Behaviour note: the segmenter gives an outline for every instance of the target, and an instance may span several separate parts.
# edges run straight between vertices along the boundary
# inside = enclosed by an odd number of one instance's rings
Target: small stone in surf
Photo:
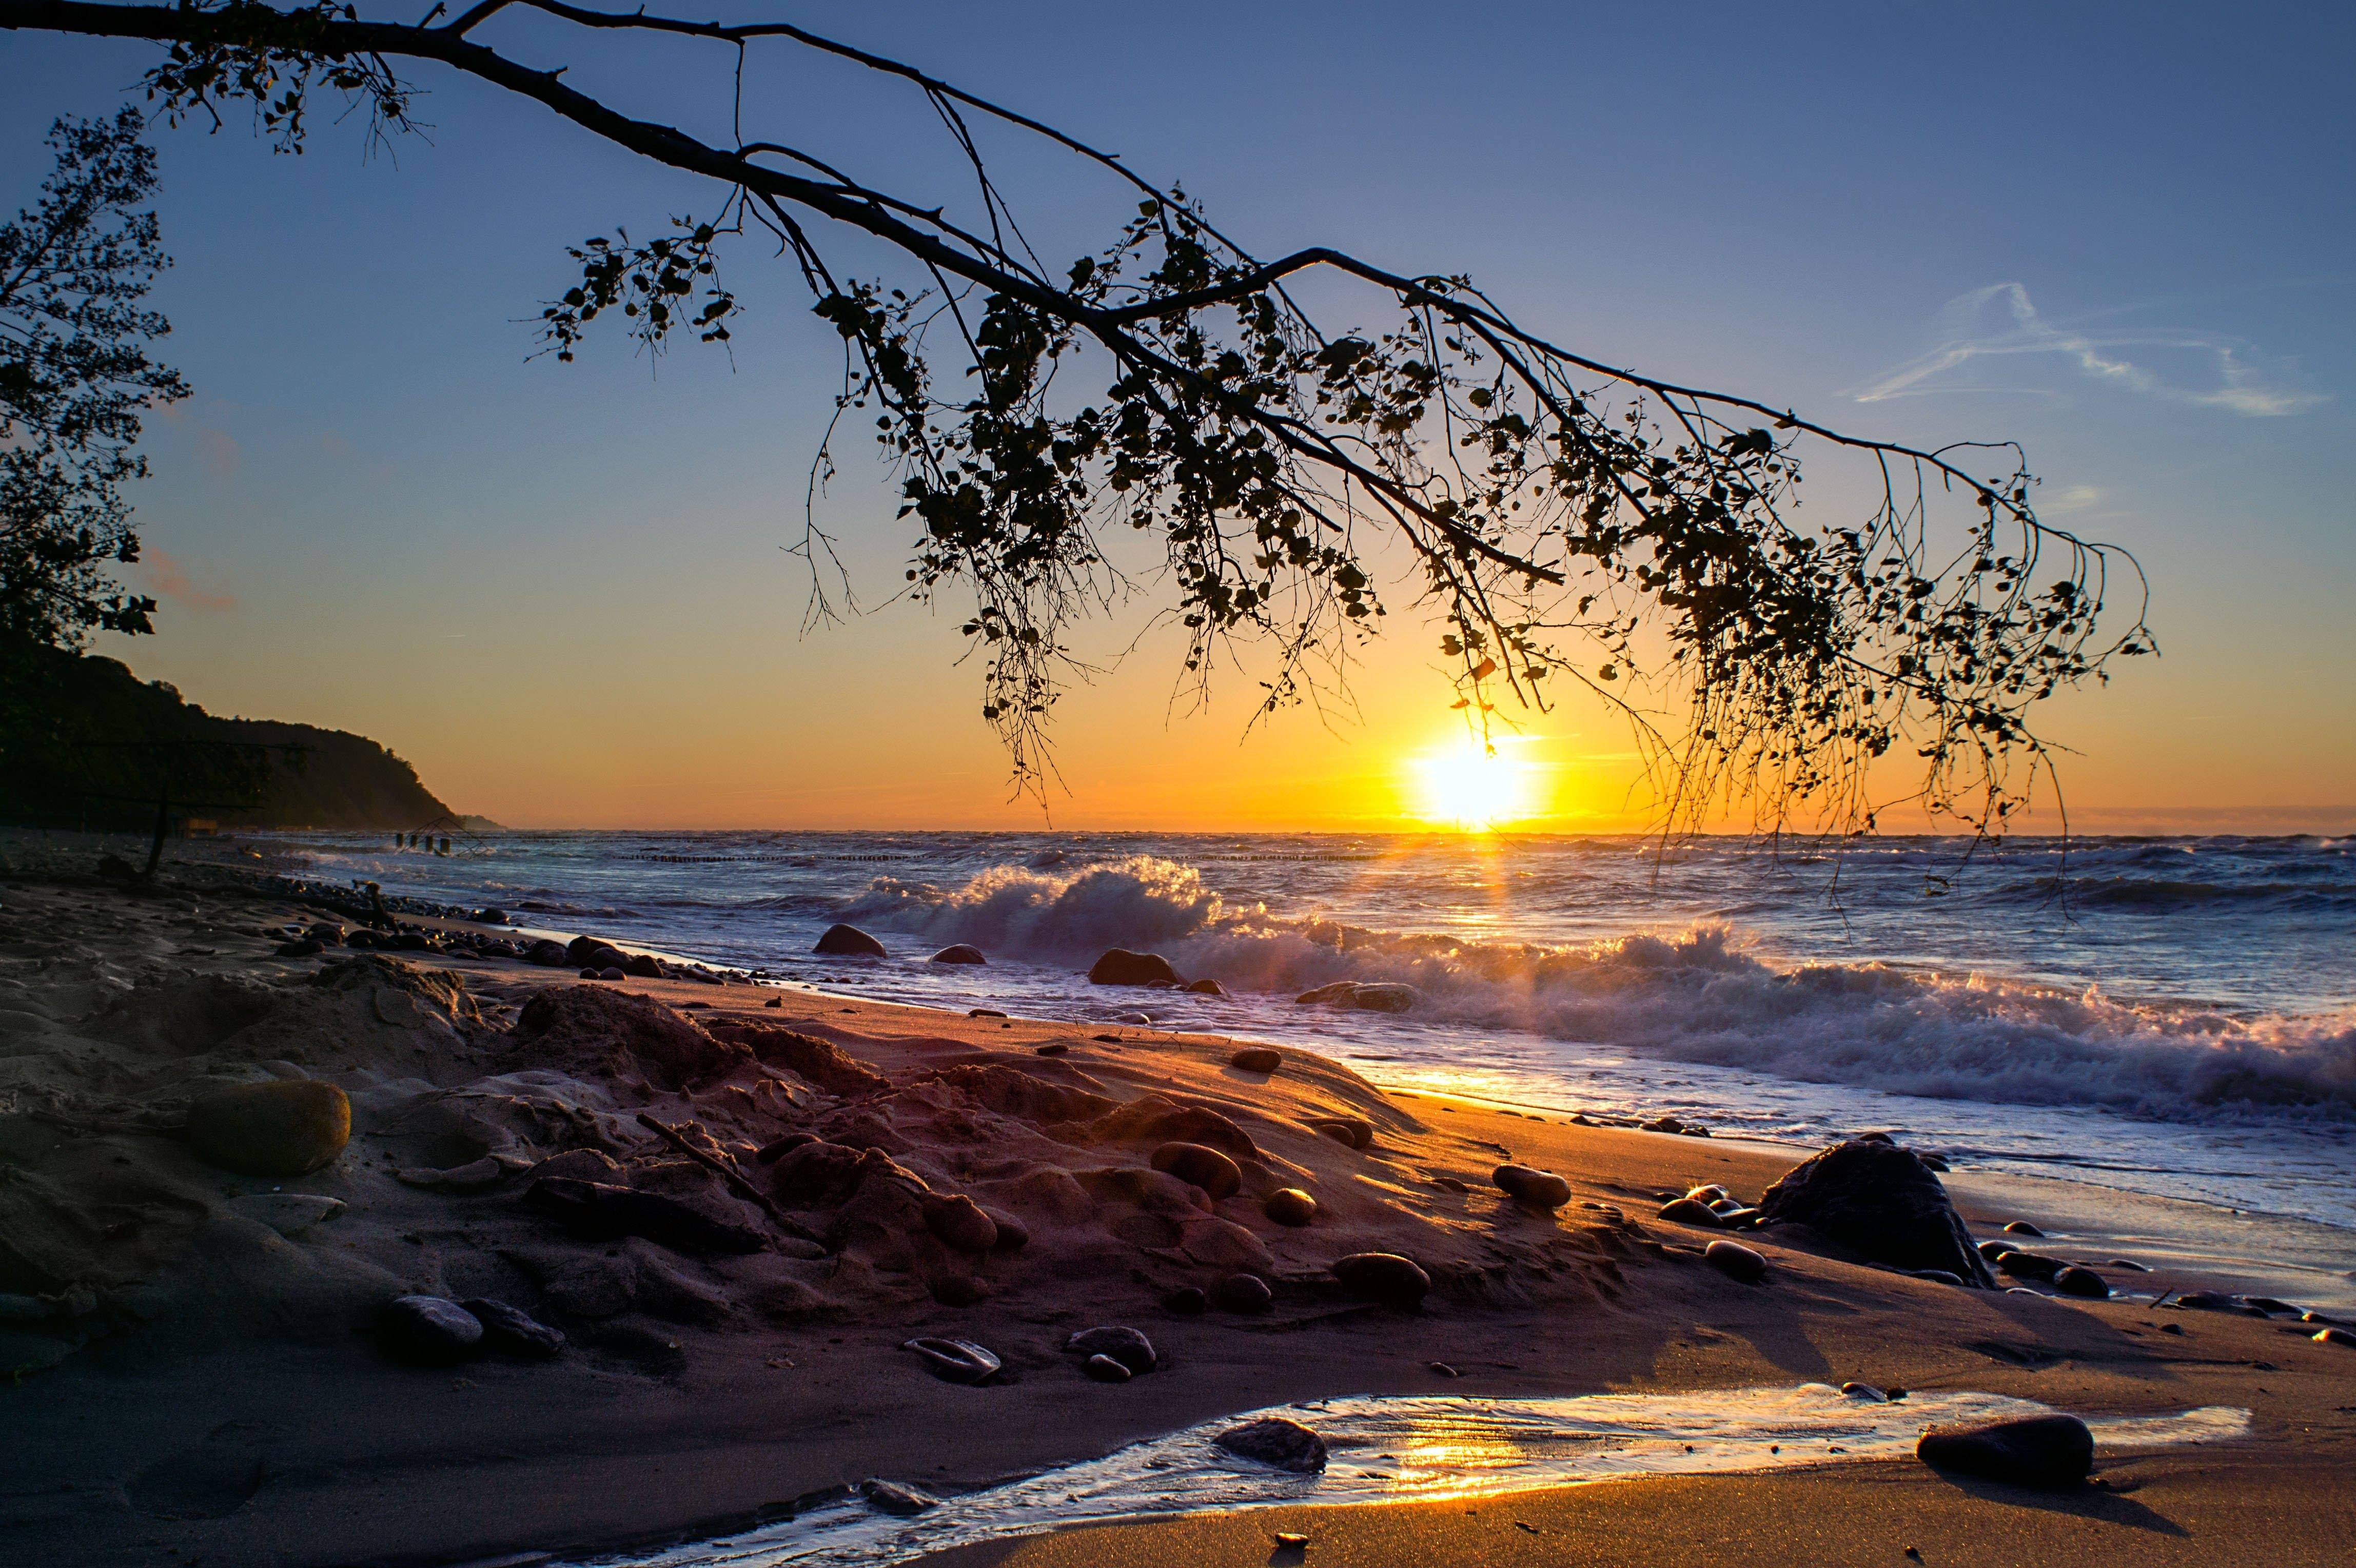
[[[1518,1202],[1548,1210],[1558,1209],[1569,1201],[1571,1194],[1568,1182],[1559,1176],[1518,1164],[1505,1164],[1495,1167],[1492,1180],[1498,1188]]]
[[[1273,1074],[1283,1066],[1283,1057],[1278,1050],[1268,1047],[1248,1047],[1236,1052],[1230,1058],[1230,1065],[1243,1071],[1264,1074]]]
[[[1288,1187],[1270,1193],[1263,1204],[1263,1212],[1268,1219],[1277,1224],[1295,1229],[1311,1225],[1319,1207],[1313,1197],[1302,1189]]]
[[[1282,1417],[1264,1417],[1228,1429],[1215,1435],[1213,1442],[1229,1453],[1293,1473],[1311,1474],[1322,1472],[1327,1465],[1328,1448],[1319,1434],[1301,1423]]]
[[[1166,959],[1157,954],[1133,952],[1117,948],[1107,950],[1090,968],[1087,977],[1092,983],[1110,985],[1182,986],[1184,983]]]
[[[1227,993],[1220,983],[1214,979],[1203,978],[1189,983],[1181,988],[1187,993],[1224,998]]]
[[[978,966],[988,963],[985,955],[977,948],[968,944],[952,944],[934,953],[929,961],[943,964]]]
[[[820,937],[812,950],[820,955],[886,957],[886,950],[877,939],[851,926],[838,923],[830,927]]]
[[[1245,1315],[1255,1315],[1268,1312],[1272,1305],[1273,1293],[1269,1285],[1257,1275],[1247,1273],[1240,1273],[1222,1278],[1213,1286],[1209,1297],[1210,1304],[1223,1311]]]

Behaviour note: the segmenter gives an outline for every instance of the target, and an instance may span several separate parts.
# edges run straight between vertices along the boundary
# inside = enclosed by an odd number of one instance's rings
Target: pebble
[[[2052,1281],[2065,1266],[2057,1259],[2019,1250],[2004,1252],[1996,1262],[1997,1268],[2004,1273],[2019,1277]]]
[[[1328,1450],[1323,1437],[1305,1425],[1283,1417],[1264,1417],[1222,1431],[1213,1440],[1219,1447],[1240,1456],[1298,1474],[1320,1473],[1326,1467]]]
[[[1263,1213],[1275,1224],[1294,1228],[1305,1227],[1311,1224],[1319,1208],[1313,1196],[1299,1188],[1287,1187],[1271,1192],[1263,1202]]]
[[[395,1298],[382,1310],[381,1322],[387,1347],[402,1359],[440,1364],[462,1360],[478,1350],[486,1335],[483,1323],[456,1302],[431,1295],[414,1294]]]
[[[1034,1047],[1034,1054],[1045,1058],[1060,1057],[1068,1053],[1069,1046],[1063,1042],[1050,1042]]]
[[[1083,1372],[1093,1380],[1109,1383],[1124,1383],[1130,1380],[1134,1375],[1130,1368],[1109,1356],[1101,1354],[1088,1357],[1082,1366]]]
[[[331,1163],[348,1144],[351,1123],[349,1100],[338,1086],[314,1079],[295,1079],[235,1086],[200,1096],[190,1105],[186,1130],[190,1148],[205,1162],[239,1174],[264,1177],[290,1177],[306,1174]]]
[[[1147,1336],[1131,1326],[1107,1326],[1078,1331],[1070,1336],[1065,1347],[1066,1352],[1095,1358],[1110,1359],[1130,1374],[1142,1374],[1153,1371],[1158,1364],[1158,1355]]]
[[[2161,1326],[2160,1332],[2178,1337],[2186,1337],[2187,1331],[2181,1324],[2172,1322]]]
[[[1005,1018],[1009,1015],[1001,1010],[978,1007],[969,1010],[967,1015],[973,1018]]]
[[[1266,1047],[1248,1047],[1236,1052],[1230,1058],[1230,1065],[1243,1071],[1264,1074],[1274,1074],[1283,1066],[1283,1056],[1276,1049]]]
[[[1198,1187],[1215,1200],[1230,1197],[1241,1187],[1241,1170],[1226,1155],[1203,1144],[1173,1141],[1156,1147],[1149,1160],[1152,1168],[1173,1176]]]
[[[1735,1242],[1721,1240],[1709,1241],[1703,1253],[1705,1262],[1740,1283],[1754,1283],[1763,1280],[1768,1269],[1768,1262],[1762,1254]]]
[[[1307,1124],[1322,1134],[1358,1150],[1369,1149],[1374,1140],[1375,1130],[1371,1122],[1359,1118],[1329,1116],[1310,1119]]]
[[[1926,1464],[1992,1479],[2035,1487],[2072,1487],[2083,1482],[2092,1468],[2094,1440],[2086,1423],[2073,1415],[2056,1414],[1932,1428],[1918,1441],[1917,1457]]]
[[[864,956],[881,958],[887,956],[885,948],[877,939],[851,926],[838,923],[828,928],[814,946],[813,952],[831,956]]]
[[[1492,1178],[1496,1187],[1516,1201],[1550,1211],[1559,1209],[1570,1200],[1571,1190],[1567,1181],[1558,1175],[1521,1165],[1509,1163],[1498,1165],[1493,1172]]]
[[[1393,1253],[1376,1251],[1351,1254],[1336,1261],[1331,1267],[1334,1277],[1355,1294],[1388,1305],[1404,1308],[1418,1305],[1431,1286],[1429,1274],[1410,1259]]]
[[[1214,979],[1203,978],[1189,983],[1180,988],[1186,993],[1223,998],[1228,994],[1220,983]]]
[[[898,1483],[877,1479],[867,1482],[862,1489],[868,1504],[879,1511],[899,1517],[911,1517],[937,1506],[938,1499],[917,1488]]]
[[[530,1356],[544,1358],[556,1355],[567,1342],[563,1332],[540,1322],[515,1306],[486,1298],[469,1298],[459,1305],[480,1323],[486,1340],[494,1347]]]
[[[2094,1299],[2107,1299],[2111,1294],[2108,1284],[2093,1271],[2081,1266],[2070,1265],[2060,1269],[2052,1277],[2052,1283],[2061,1294],[2076,1297]]]
[[[1685,1197],[1708,1205],[1732,1199],[1733,1195],[1723,1185],[1708,1184],[1693,1187],[1684,1194]]]
[[[1257,1315],[1268,1312],[1273,1305],[1272,1288],[1258,1276],[1248,1273],[1239,1273],[1224,1277],[1214,1284],[1208,1297],[1209,1304],[1223,1311],[1246,1315]]]
[[[2046,1233],[2032,1223],[2023,1220],[2016,1220],[2007,1223],[2002,1229],[2006,1233],[2019,1235],[2034,1239],[2043,1239]]]
[[[1209,1296],[1200,1287],[1185,1286],[1172,1290],[1162,1296],[1161,1305],[1164,1310],[1174,1315],[1190,1316],[1202,1315],[1209,1306]]]
[[[928,1230],[948,1247],[962,1252],[983,1253],[991,1251],[1000,1238],[996,1223],[970,1197],[961,1195],[928,1195],[922,1202],[923,1219]]]
[[[986,1348],[970,1341],[926,1337],[905,1341],[902,1348],[920,1357],[936,1377],[950,1382],[975,1386],[996,1375],[1002,1367],[999,1358]]]
[[[1721,1228],[1719,1216],[1705,1204],[1691,1198],[1680,1197],[1665,1204],[1658,1211],[1657,1218],[1676,1223],[1713,1230]]]

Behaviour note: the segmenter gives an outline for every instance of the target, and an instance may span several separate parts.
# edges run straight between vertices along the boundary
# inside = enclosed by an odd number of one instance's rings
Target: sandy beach
[[[1711,1182],[1751,1202],[1808,1152],[1606,1127],[1377,1087],[1336,1062],[1288,1047],[1272,1074],[1236,1067],[1234,1038],[953,1014],[701,977],[604,980],[468,950],[466,922],[417,921],[435,947],[278,956],[288,926],[352,922],[217,870],[184,869],[150,888],[24,864],[0,891],[0,1348],[15,1373],[0,1448],[0,1554],[16,1563],[424,1565],[546,1552],[556,1560],[724,1534],[876,1477],[953,1494],[1236,1412],[1340,1394],[1570,1395],[1833,1382],[2013,1395],[2086,1415],[2246,1408],[2248,1440],[2194,1452],[2097,1453],[2097,1487],[2055,1496],[1902,1466],[1641,1481],[1396,1509],[1264,1509],[980,1545],[945,1563],[1268,1563],[1273,1530],[1306,1532],[1310,1563],[1876,1562],[2314,1563],[2346,1561],[2356,1530],[2341,1478],[2356,1462],[2356,1353],[2294,1318],[2155,1306],[2154,1294],[2236,1287],[2155,1246],[2144,1274],[2112,1264],[2151,1239],[2147,1209],[2104,1229],[2099,1194],[2037,1213],[2016,1187],[1995,1208],[1952,1184],[1975,1237],[2025,1220],[2142,1299],[2075,1300],[1939,1284],[1773,1230],[1744,1233],[1769,1272],[1746,1284],[1703,1262],[1708,1233],[1655,1218],[1664,1199]],[[351,1102],[351,1143],[331,1165],[297,1178],[240,1177],[201,1162],[173,1127],[195,1095],[233,1082],[332,1081]],[[561,1354],[417,1366],[387,1349],[385,1304],[412,1293],[505,1302],[564,1332]],[[587,1235],[549,1196],[583,1183],[657,1196],[701,1231]],[[1103,1324],[1143,1329],[1162,1364],[1126,1384],[1084,1378],[1065,1339]],[[1374,1251],[1414,1258],[1432,1284],[1413,1311],[1371,1300],[1333,1278],[1336,1259]],[[1004,1363],[984,1388],[937,1380],[902,1343],[923,1335],[979,1342]],[[1241,1186],[1218,1197],[1148,1163],[1172,1139],[1226,1148]],[[1274,1287],[1265,1312],[1174,1310],[1171,1294],[1247,1273]],[[1507,1200],[1490,1174],[1509,1160],[1562,1176],[1572,1197],[1554,1212]],[[1263,1201],[1282,1187],[1314,1197],[1307,1226],[1275,1224]],[[962,1197],[991,1218],[995,1245],[953,1244]],[[637,1120],[677,1129],[701,1164]]]

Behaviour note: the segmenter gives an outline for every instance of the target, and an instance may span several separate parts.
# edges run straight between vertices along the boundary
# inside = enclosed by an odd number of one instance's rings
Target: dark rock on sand
[[[262,1177],[291,1177],[309,1173],[332,1162],[348,1144],[351,1123],[349,1102],[342,1088],[310,1079],[235,1086],[200,1096],[190,1105],[186,1130],[191,1150],[208,1164],[242,1175]]]
[[[851,926],[839,923],[829,927],[821,935],[812,950],[815,953],[830,956],[863,956],[880,958],[887,956],[885,948],[877,939]]]
[[[1241,1172],[1234,1161],[1219,1151],[1202,1144],[1185,1142],[1172,1142],[1162,1144],[1153,1151],[1149,1163],[1154,1170],[1164,1172],[1202,1189],[1214,1200],[1226,1198],[1241,1187]]]
[[[656,979],[666,978],[667,971],[659,960],[648,953],[629,954],[622,966],[626,974],[633,977]]]
[[[2092,1299],[2107,1299],[2111,1293],[2106,1282],[2093,1271],[2081,1266],[2070,1265],[2060,1269],[2051,1279],[2055,1288],[2063,1294]]]
[[[1312,1474],[1324,1470],[1329,1455],[1323,1437],[1303,1424],[1282,1417],[1264,1417],[1232,1427],[1216,1434],[1213,1441],[1220,1447],[1235,1455],[1293,1473]]]
[[[569,958],[563,946],[551,940],[543,939],[532,943],[526,954],[526,961],[535,965],[544,967],[568,967],[573,961]]]
[[[1640,1124],[1640,1130],[1674,1134],[1682,1134],[1686,1130],[1685,1123],[1672,1116],[1665,1115]]]
[[[1000,1209],[984,1209],[984,1213],[995,1225],[997,1233],[991,1251],[1002,1252],[1018,1251],[1029,1243],[1030,1237],[1028,1230],[1019,1219]]]
[[[1133,952],[1117,948],[1107,950],[1091,967],[1087,976],[1092,983],[1109,985],[1181,986],[1184,983],[1166,959],[1157,954]]]
[[[1068,1054],[1070,1048],[1067,1043],[1057,1041],[1051,1041],[1033,1047],[1035,1055],[1044,1058],[1059,1057]]]
[[[1190,1316],[1202,1315],[1210,1305],[1209,1295],[1199,1287],[1186,1286],[1172,1290],[1162,1296],[1161,1306],[1166,1311],[1177,1316]]]
[[[626,978],[626,972],[619,965],[610,965],[595,971],[595,978],[604,982],[620,982]]]
[[[1692,1197],[1679,1197],[1665,1204],[1657,1211],[1657,1218],[1675,1223],[1707,1229],[1720,1229],[1720,1220],[1717,1213],[1705,1203]]]
[[[1220,983],[1214,979],[1203,978],[1186,983],[1182,989],[1188,993],[1224,998],[1227,993]]]
[[[1002,1365],[996,1355],[972,1341],[926,1337],[905,1341],[902,1348],[916,1355],[936,1376],[947,1381],[969,1385],[979,1384],[996,1375]]]
[[[2042,1239],[2046,1234],[2039,1228],[2029,1221],[2016,1220],[2007,1223],[2002,1229],[2007,1233],[2035,1239]]]
[[[944,948],[931,955],[929,961],[945,964],[976,966],[986,965],[988,960],[979,948],[967,944],[954,944]]]
[[[1371,1122],[1360,1118],[1337,1116],[1310,1118],[1306,1124],[1321,1133],[1355,1149],[1365,1150],[1371,1146],[1376,1133]]]
[[[1252,1273],[1239,1273],[1224,1277],[1215,1283],[1209,1293],[1209,1304],[1223,1311],[1243,1315],[1258,1315],[1270,1310],[1274,1294],[1266,1281]]]
[[[760,1230],[718,1219],[676,1199],[657,1193],[574,1178],[546,1176],[532,1183],[526,1198],[586,1234],[605,1237],[637,1235],[677,1251],[744,1254],[764,1250],[766,1238]]]
[[[423,1294],[397,1297],[382,1309],[380,1324],[387,1349],[402,1359],[428,1364],[449,1364],[477,1354],[486,1335],[483,1323],[456,1302]]]
[[[862,1490],[870,1506],[882,1512],[898,1517],[911,1517],[937,1506],[938,1499],[916,1487],[885,1480],[876,1479],[866,1482]]]
[[[1082,1366],[1083,1372],[1094,1380],[1109,1383],[1124,1383],[1130,1380],[1134,1375],[1130,1368],[1109,1356],[1098,1354],[1088,1357]]]
[[[1756,1251],[1730,1240],[1711,1240],[1704,1250],[1704,1260],[1721,1273],[1741,1283],[1755,1283],[1764,1279],[1768,1267],[1767,1259]]]
[[[2019,1485],[2055,1487],[2083,1484],[2092,1469],[2094,1437],[2085,1423],[2075,1416],[2057,1414],[1933,1428],[1918,1441],[1917,1458],[1934,1467]]]
[[[1070,1336],[1065,1348],[1066,1352],[1090,1357],[1108,1357],[1123,1366],[1129,1372],[1141,1374],[1152,1371],[1158,1364],[1158,1356],[1149,1338],[1142,1332],[1129,1326],[1102,1326],[1079,1331]]]
[[[1263,1202],[1263,1213],[1273,1223],[1292,1228],[1301,1228],[1311,1224],[1317,1211],[1317,1203],[1312,1196],[1301,1188],[1286,1187],[1271,1192]]]
[[[1248,1047],[1237,1051],[1230,1058],[1230,1065],[1243,1071],[1272,1075],[1283,1066],[1283,1057],[1280,1051],[1268,1047]]]
[[[1497,1187],[1516,1201],[1551,1211],[1561,1208],[1570,1200],[1571,1193],[1568,1181],[1557,1175],[1521,1165],[1509,1163],[1498,1165],[1493,1172],[1493,1181]]]
[[[1398,1254],[1376,1251],[1353,1254],[1338,1260],[1331,1266],[1333,1276],[1353,1294],[1387,1305],[1405,1308],[1419,1305],[1430,1287],[1430,1279],[1424,1270],[1411,1260]]]
[[[2020,1250],[2013,1243],[1993,1240],[1977,1242],[1975,1249],[1982,1258],[1992,1264],[1997,1262],[2005,1253]]]
[[[998,1225],[969,1197],[960,1195],[928,1195],[921,1203],[925,1227],[946,1245],[958,1251],[980,1254],[991,1251],[998,1241]]]
[[[2009,1276],[2052,1281],[2065,1265],[2060,1260],[2021,1250],[2013,1250],[2003,1253],[1997,1261],[1997,1267]]]
[[[1947,1270],[1972,1285],[1988,1287],[1995,1283],[1940,1182],[1914,1155],[1901,1148],[1854,1140],[1827,1148],[1788,1173],[1767,1190],[1758,1206],[1770,1224],[1801,1224],[1879,1262],[1901,1269],[1933,1268]]]
[[[487,1343],[491,1347],[534,1358],[546,1358],[558,1354],[567,1341],[562,1331],[541,1323],[514,1305],[486,1298],[469,1298],[459,1305],[479,1323]]]

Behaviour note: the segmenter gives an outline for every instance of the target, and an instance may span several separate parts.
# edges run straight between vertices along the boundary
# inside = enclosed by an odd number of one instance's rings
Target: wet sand
[[[21,876],[0,892],[0,1150],[36,1191],[76,1209],[100,1305],[85,1332],[0,1325],[22,1377],[0,1396],[0,1556],[24,1563],[322,1565],[455,1563],[524,1551],[570,1555],[723,1533],[872,1477],[958,1491],[1244,1409],[1344,1393],[1541,1395],[1834,1381],[2008,1393],[2087,1413],[2247,1407],[2254,1434],[2231,1451],[2098,1461],[2117,1489],[2059,1501],[1888,1466],[1771,1477],[1620,1483],[1475,1504],[1307,1511],[1314,1562],[1669,1561],[1886,1562],[2110,1561],[2174,1562],[2201,1542],[2278,1563],[2337,1561],[2350,1516],[2311,1484],[2356,1470],[2356,1355],[2280,1321],[1954,1289],[1751,1235],[1773,1269],[1765,1285],[1740,1285],[1700,1263],[1701,1234],[1651,1219],[1660,1194],[1714,1180],[1750,1198],[1795,1162],[1794,1151],[1602,1128],[1379,1090],[1337,1064],[1295,1050],[1274,1077],[1237,1070],[1226,1038],[958,1015],[809,993],[651,979],[608,985],[521,963],[411,953],[313,979],[352,955],[279,960],[261,932],[300,908],[229,886],[152,892]],[[789,1128],[868,1138],[914,1177],[1023,1218],[1031,1245],[976,1261],[948,1253],[893,1206],[788,1211],[834,1230],[828,1256],[689,1257],[642,1240],[593,1246],[559,1233],[521,1197],[534,1163],[561,1146],[609,1148],[636,1182],[759,1225],[762,1217],[631,1126],[640,1109],[738,1152]],[[291,1072],[343,1081],[355,1100],[355,1141],[336,1165],[282,1184],[229,1177],[128,1122],[203,1082]],[[1060,1130],[983,1102],[941,1072],[994,1066],[1130,1107],[1153,1094],[1226,1117],[1257,1149],[1245,1194],[1205,1209],[1173,1208],[1100,1173],[1142,1169],[1151,1142]],[[891,1081],[882,1097],[833,1096],[764,1062],[690,1087],[591,1060],[604,1037],[527,1036],[522,1014],[541,993],[605,992],[710,1040],[749,1023],[825,1041]],[[418,1369],[385,1359],[367,1331],[373,1307],[403,1290],[500,1296],[563,1326],[573,1343],[557,1361]],[[972,1548],[955,1562],[1267,1561],[1280,1509]],[[1351,1300],[1323,1272],[1336,1255],[1378,1247],[1416,1255],[1438,1283],[1420,1313]],[[1059,1347],[1072,1330],[1110,1322],[1145,1329],[1168,1364],[1121,1387],[1087,1381]],[[1006,1382],[969,1390],[928,1378],[899,1344],[919,1333],[977,1339],[1005,1359]],[[1270,1314],[1173,1316],[1161,1297],[1249,1264],[1278,1285]],[[339,1197],[346,1211],[293,1237],[265,1231],[237,1206],[273,1187]],[[1563,1174],[1575,1198],[1557,1218],[1505,1204],[1487,1176],[1506,1156]],[[487,1149],[508,1163],[480,1189],[419,1188],[396,1174]],[[1306,1230],[1267,1224],[1252,1197],[1272,1184],[1307,1187],[1323,1207]],[[2044,1246],[2095,1262],[2124,1254],[2092,1204]],[[195,1002],[222,986],[268,1004],[235,1029]],[[1375,1123],[1374,1146],[1355,1150],[1306,1124],[1339,1113]],[[2209,1283],[2159,1257],[2160,1273],[2113,1280],[2146,1291]],[[1976,1207],[1966,1178],[1960,1205],[1980,1236],[2019,1213]],[[33,1117],[34,1103],[78,1111],[80,1132]]]

